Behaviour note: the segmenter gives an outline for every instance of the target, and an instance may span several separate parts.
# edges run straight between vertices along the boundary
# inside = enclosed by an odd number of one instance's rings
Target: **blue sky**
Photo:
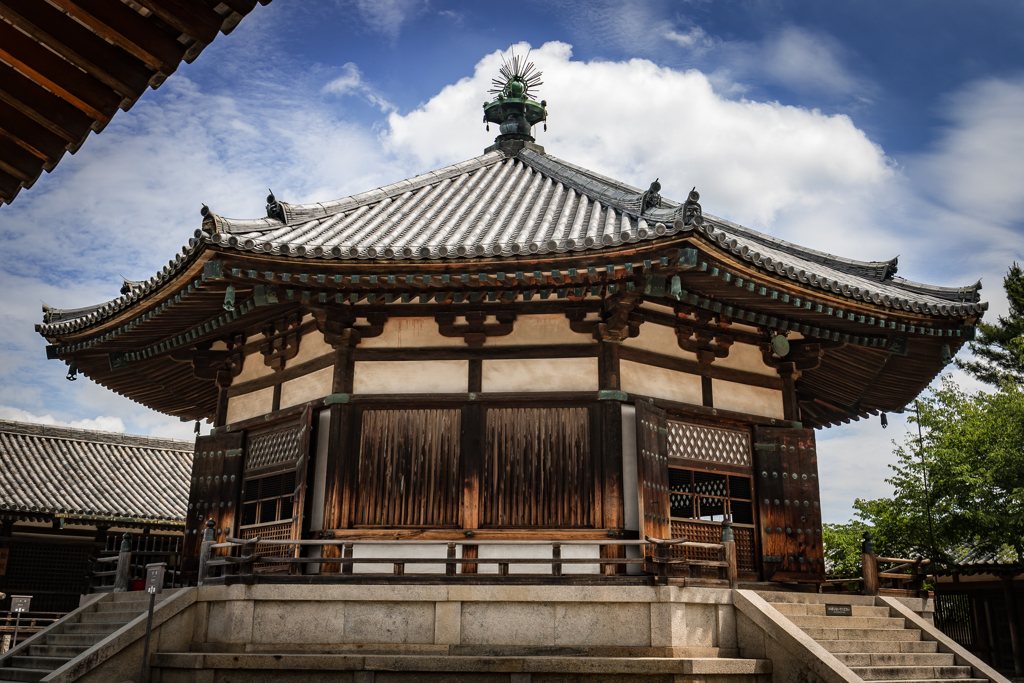
[[[991,317],[1006,308],[1000,285],[1005,268],[1024,253],[1024,6],[1013,2],[562,2],[479,3],[475,2],[273,0],[142,99],[0,212],[0,288],[0,417],[189,438],[192,426],[155,414],[86,380],[66,382],[62,364],[44,361],[44,342],[31,329],[40,319],[40,301],[65,309],[115,298],[122,276],[144,280],[164,266],[199,225],[202,202],[226,217],[260,217],[267,187],[290,203],[339,198],[477,155],[494,137],[480,123],[480,109],[503,50],[529,48],[546,78],[540,94],[549,102],[549,130],[537,140],[556,156],[642,187],[660,177],[666,195],[678,199],[696,184],[706,212],[824,251],[862,259],[900,258],[900,274],[912,280],[955,286],[983,279]],[[825,521],[846,521],[853,498],[885,496],[891,438],[901,439],[907,427],[898,415],[885,432],[875,419],[819,432]]]

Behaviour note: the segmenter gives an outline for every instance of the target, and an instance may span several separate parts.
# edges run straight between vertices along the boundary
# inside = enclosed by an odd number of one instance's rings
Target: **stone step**
[[[925,653],[938,653],[938,643],[934,641],[909,641],[879,640],[875,641],[867,640],[822,640],[818,642],[828,651],[835,654],[842,653]]]
[[[39,681],[45,676],[50,673],[48,670],[11,667],[0,668],[0,683],[17,682],[23,682],[34,683]]]
[[[602,680],[659,681],[684,676],[688,679],[739,681],[757,681],[772,673],[771,660],[720,658],[507,656],[489,657],[446,655],[365,655],[229,653],[219,654],[182,652],[178,653],[155,653],[152,666],[163,670],[186,669],[212,669],[216,679],[222,670],[245,671],[247,680],[273,680],[284,672],[297,680],[305,670],[320,680],[327,680],[326,672],[369,671],[388,672],[388,680],[398,680],[397,671],[408,675],[403,680],[414,681],[416,672],[430,672],[430,680],[469,680],[441,674],[478,674],[477,680],[499,680],[485,674],[507,674],[514,672],[560,675],[572,680],[585,680],[588,675]]]
[[[149,606],[149,601],[148,596],[143,599],[131,600],[109,601],[100,602],[96,607],[96,612],[125,611],[133,611],[138,612],[147,611]],[[169,594],[166,593],[158,595],[154,605],[158,606],[165,598]]]
[[[80,645],[33,645],[29,646],[29,656],[58,657],[75,657],[90,648],[92,643]]]
[[[772,603],[772,606],[781,613],[790,616],[826,616],[825,604]],[[852,608],[852,617],[878,617],[885,618],[890,616],[890,609],[887,607],[865,606],[855,605]]]
[[[117,622],[123,624],[133,620],[141,614],[141,612],[129,611],[110,611],[108,612],[87,612],[80,615],[79,623],[96,623]]]
[[[868,667],[849,667],[852,671],[866,681],[892,681],[896,680],[907,681],[957,679],[971,678],[972,668],[968,666],[871,666]]]
[[[70,633],[63,634],[50,634],[45,637],[47,646],[82,646],[89,647],[99,642],[110,634]]]
[[[847,595],[839,595],[808,593],[766,591],[756,591],[757,594],[769,603],[821,604],[844,604],[870,607],[875,605],[875,598],[871,596]]]
[[[948,679],[897,679],[887,680],[886,683],[990,683],[989,679],[965,678],[950,678]]]
[[[143,591],[127,591],[129,592],[112,593],[111,602],[135,602],[148,604],[149,598],[149,594]],[[168,597],[179,589],[165,589],[165,591],[155,596],[158,602]]]
[[[850,629],[870,629],[901,630],[905,628],[907,621],[903,618],[877,617],[859,617],[853,616],[849,617],[835,616],[810,616],[790,615],[790,619],[793,623],[802,628],[809,627],[817,628]]]
[[[127,622],[113,622],[109,623],[78,623],[66,624],[64,627],[66,633],[71,634],[108,634],[113,633],[123,627]]]
[[[816,641],[835,640],[855,640],[878,641],[882,640],[905,641],[921,641],[921,632],[916,630],[837,628],[826,628],[802,627],[803,631]]]
[[[15,667],[29,669],[39,669],[47,671],[53,671],[68,662],[72,657],[30,656],[13,656],[12,661]]]
[[[836,653],[835,656],[842,662],[850,667],[903,666],[955,666],[955,656],[950,653],[901,653]]]

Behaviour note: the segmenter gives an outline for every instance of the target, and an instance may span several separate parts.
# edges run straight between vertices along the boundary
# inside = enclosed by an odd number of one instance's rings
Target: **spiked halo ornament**
[[[534,97],[537,88],[543,84],[541,80],[542,73],[537,70],[533,62],[528,61],[529,53],[525,56],[515,55],[514,50],[510,49],[510,57],[502,60],[502,65],[499,70],[500,78],[492,79],[492,89],[488,92],[495,96],[494,101],[484,103],[484,122],[488,124],[492,122],[498,124],[501,134],[495,140],[525,140],[533,143],[532,126],[544,122],[546,131],[546,101],[537,101]]]

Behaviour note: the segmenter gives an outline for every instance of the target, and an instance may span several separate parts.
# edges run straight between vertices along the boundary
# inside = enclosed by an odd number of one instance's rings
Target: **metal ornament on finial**
[[[514,47],[510,47],[510,58],[502,57],[502,65],[499,70],[500,77],[492,79],[492,87],[488,92],[495,97],[493,101],[484,103],[484,121],[488,129],[491,122],[498,124],[501,134],[495,140],[521,140],[533,142],[532,127],[544,121],[546,131],[546,101],[542,100],[538,102],[535,98],[536,91],[543,83],[541,79],[542,75],[534,63],[529,61],[529,51],[525,57],[514,53]]]

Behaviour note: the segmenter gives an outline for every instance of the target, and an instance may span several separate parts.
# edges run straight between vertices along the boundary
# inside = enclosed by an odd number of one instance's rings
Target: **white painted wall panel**
[[[630,394],[638,394],[696,405],[701,405],[703,400],[702,385],[700,376],[623,360],[620,364],[620,383],[622,390]]]
[[[301,363],[334,353],[334,348],[325,342],[322,333],[315,329],[300,338],[299,350],[296,356],[287,362],[286,367],[292,367]]]
[[[433,317],[421,317],[417,318],[397,318],[389,320],[384,326],[384,330],[381,336],[363,339],[360,348],[397,348],[442,347],[446,346],[465,347],[465,343],[461,339],[444,337],[438,332],[438,325]]]
[[[258,351],[249,354],[244,357],[242,371],[231,381],[235,385],[241,384],[248,381],[273,374],[273,370],[264,364],[264,356]]]
[[[482,361],[482,392],[541,392],[564,391],[598,391],[598,358],[557,358],[555,359],[506,359]]]
[[[696,360],[696,355],[679,348],[674,328],[645,322],[639,329],[640,333],[638,337],[629,338],[623,341],[622,345],[671,356]]]
[[[226,422],[230,424],[271,412],[273,403],[273,386],[228,399]]]
[[[541,346],[598,343],[591,335],[573,332],[570,328],[570,321],[563,314],[521,315],[514,323],[513,332],[507,336],[491,337],[486,340],[485,346],[536,345]],[[492,323],[497,321],[491,317],[487,322]]]
[[[448,360],[444,361],[357,361],[354,365],[354,394],[460,393],[468,392],[468,360]]]
[[[280,409],[282,409],[327,396],[331,393],[333,379],[334,367],[330,366],[288,381],[282,384]]]
[[[715,359],[714,366],[741,370],[765,376],[777,376],[776,370],[764,364],[761,351],[759,347],[747,344],[735,343],[729,348],[729,355],[725,358]]]
[[[713,402],[716,409],[731,410],[764,417],[781,419],[784,417],[782,392],[771,389],[740,384],[717,379],[712,379]]]

